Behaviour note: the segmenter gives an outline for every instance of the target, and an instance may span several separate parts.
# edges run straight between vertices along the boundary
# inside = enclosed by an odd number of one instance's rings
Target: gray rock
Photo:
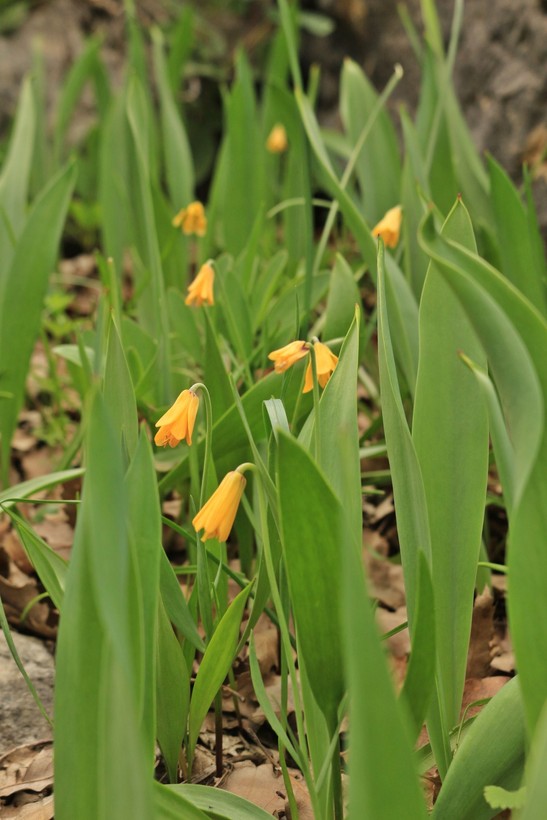
[[[13,747],[39,740],[51,738],[52,730],[38,708],[12,656],[2,631],[0,629],[0,755]],[[21,660],[41,699],[47,713],[51,716],[53,711],[54,659],[46,647],[43,640],[12,631],[12,636]]]

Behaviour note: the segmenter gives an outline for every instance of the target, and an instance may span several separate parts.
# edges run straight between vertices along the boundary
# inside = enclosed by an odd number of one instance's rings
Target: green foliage
[[[277,739],[288,802],[297,815],[285,754],[300,768],[317,819],[426,817],[414,744],[427,720],[433,757],[443,782],[432,817],[476,820],[513,804],[525,820],[539,816],[545,800],[542,772],[546,743],[547,441],[546,264],[527,177],[523,196],[492,158],[486,170],[470,139],[451,81],[462,8],[458,0],[446,54],[434,0],[422,0],[425,43],[415,42],[423,79],[416,122],[402,112],[403,152],[385,104],[402,76],[400,66],[379,94],[356,64],[346,60],[341,76],[340,107],[343,135],[323,130],[315,106],[315,74],[305,90],[298,61],[299,26],[327,33],[324,19],[300,14],[295,4],[279,0],[279,22],[261,73],[241,49],[235,51],[233,79],[221,88],[222,132],[214,150],[212,124],[195,121],[182,87],[197,65],[191,59],[207,26],[199,11],[185,7],[176,22],[148,33],[140,29],[129,1],[127,67],[120,89],[109,84],[99,40],[89,40],[61,88],[52,137],[46,133],[43,64],[36,58],[35,78],[25,81],[0,179],[0,426],[3,486],[0,505],[10,517],[41,583],[60,613],[55,709],[56,817],[260,818],[264,812],[236,795],[189,782],[203,721],[213,702],[219,718],[221,689],[245,645],[255,694]],[[489,473],[500,480],[508,519],[509,624],[519,672],[472,721],[459,723]],[[381,476],[393,489],[400,554],[404,574],[411,652],[402,692],[396,696],[375,619],[362,558],[363,482],[376,474],[359,459],[388,452]],[[33,347],[40,337],[82,401],[78,431],[55,472],[8,487],[11,439],[24,404],[39,407],[41,397],[25,392]],[[74,543],[68,565],[40,538],[18,504],[29,496],[83,476]],[[64,231],[84,247],[98,236],[99,306],[83,319],[71,316],[72,292],[56,279],[48,290]],[[198,542],[191,520],[219,485],[208,509],[216,527],[237,514],[220,481],[239,466],[247,482],[228,544]],[[171,418],[172,449],[152,446],[156,422],[192,384],[200,401],[189,447]],[[255,630],[260,616],[271,618],[279,630],[281,697],[275,704],[260,671]],[[93,83],[97,121],[77,145],[71,145],[71,126],[84,86]],[[214,270],[214,304],[186,305],[186,287],[209,258]],[[172,221],[197,195],[209,190],[199,231]],[[394,238],[373,227],[396,204],[402,205],[402,229]],[[165,521],[186,564],[175,568],[163,547]],[[288,143],[281,153],[269,152],[266,139],[275,125],[283,125]],[[274,369],[269,353],[296,341],[296,359]],[[319,371],[318,336],[338,358],[327,373]],[[347,766],[340,755],[341,727],[349,716]],[[158,745],[168,786],[155,781],[154,760]],[[14,647],[3,608],[0,617],[13,656],[32,687]],[[312,392],[302,395],[304,369],[317,370]],[[164,499],[179,505],[175,522],[161,515]],[[316,233],[313,218],[320,207],[326,217]],[[349,776],[346,806],[341,774]],[[78,162],[61,165],[72,151]]]

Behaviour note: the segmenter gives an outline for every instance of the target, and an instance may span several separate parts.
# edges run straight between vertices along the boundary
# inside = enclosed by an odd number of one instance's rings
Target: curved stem
[[[206,386],[202,383],[195,383],[190,389],[193,393],[199,390],[203,393],[205,406],[206,425],[205,444],[203,468],[200,496],[200,509],[204,504],[206,499],[207,487],[207,483],[209,475],[209,467],[211,459],[212,447],[212,429],[213,425],[212,410],[212,406],[209,392]]]

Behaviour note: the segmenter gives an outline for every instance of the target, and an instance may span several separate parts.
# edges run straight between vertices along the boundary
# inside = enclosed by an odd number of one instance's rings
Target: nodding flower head
[[[191,521],[197,533],[203,529],[202,541],[215,538],[222,542],[227,540],[233,525],[237,510],[247,481],[239,469],[228,472],[216,490]]]
[[[207,220],[205,214],[203,203],[195,201],[190,203],[187,207],[180,210],[172,220],[173,227],[180,227],[182,231],[185,235],[196,235],[202,238],[205,234],[207,229]]]
[[[188,305],[202,306],[203,304],[210,305],[214,305],[214,296],[213,292],[214,276],[214,270],[210,262],[206,262],[201,267],[197,275],[188,288],[188,293],[185,299],[185,304]]]
[[[199,399],[196,393],[187,389],[180,393],[174,404],[170,408],[156,423],[156,427],[159,427],[154,439],[156,446],[164,446],[168,444],[172,447],[176,446],[184,438],[189,446],[192,442],[191,438],[199,405]]]
[[[386,246],[393,248],[398,244],[400,233],[402,217],[402,209],[399,204],[386,212],[384,216],[372,230],[373,237],[381,237]]]

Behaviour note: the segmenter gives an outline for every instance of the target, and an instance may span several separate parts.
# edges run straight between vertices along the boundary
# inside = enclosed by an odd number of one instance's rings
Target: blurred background
[[[524,160],[533,168],[534,188],[542,231],[547,236],[547,1],[541,0],[468,0],[464,7],[459,48],[454,79],[460,102],[478,149],[491,152],[518,183]],[[172,0],[135,0],[135,13],[143,27],[160,26],[168,41],[176,37],[187,52],[183,75],[179,79],[180,100],[185,103],[186,124],[197,166],[198,181],[205,191],[221,128],[223,86],[231,81],[236,50],[244,49],[253,67],[258,88],[268,45],[278,24],[275,0],[200,0],[192,3]],[[320,66],[318,109],[322,124],[337,129],[339,72],[345,55],[356,59],[379,90],[386,84],[397,62],[403,66],[405,75],[390,103],[394,115],[401,103],[413,112],[418,97],[419,71],[408,29],[414,26],[421,32],[420,0],[398,3],[394,0],[302,0],[300,5],[301,63],[306,75],[313,63]],[[123,0],[0,0],[0,159],[4,151],[23,76],[41,54],[47,71],[47,105],[53,117],[58,92],[69,70],[90,36],[100,38],[101,56],[113,82],[120,81],[126,43]],[[70,139],[77,143],[90,130],[95,118],[94,94],[85,94],[71,125]],[[454,0],[436,0],[447,41],[454,12]]]

